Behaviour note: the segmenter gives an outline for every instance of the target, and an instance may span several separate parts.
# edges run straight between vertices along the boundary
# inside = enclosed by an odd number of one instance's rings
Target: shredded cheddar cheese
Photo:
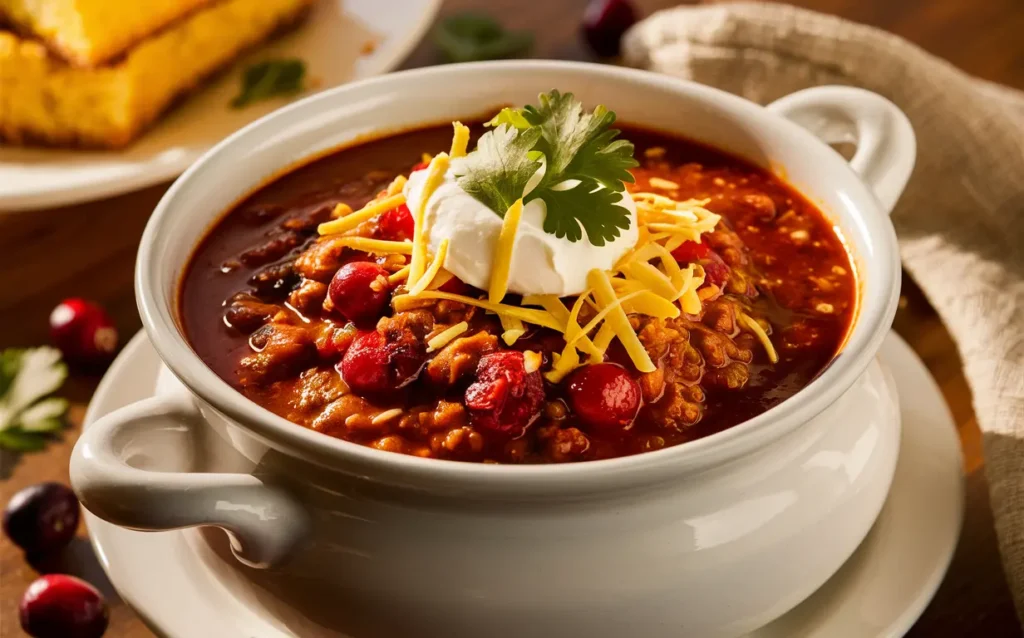
[[[549,312],[557,321],[565,324],[563,335],[580,330],[575,318],[555,295],[542,295],[540,296],[529,296],[523,299],[525,305],[539,305]],[[599,355],[603,358],[603,351],[599,353],[586,335],[582,335],[579,340],[579,347],[587,351],[592,358]],[[591,291],[587,291],[580,297],[585,298],[589,295]]]
[[[358,211],[352,212],[333,220],[320,224],[317,229],[320,236],[338,234],[348,231],[386,211],[396,208],[405,203],[405,197],[400,193],[382,199],[374,200]],[[345,205],[339,203],[339,207]]]
[[[763,327],[754,319],[744,313],[737,313],[737,318],[740,323],[754,334],[762,344],[771,363],[777,363],[779,359],[775,348]]]
[[[523,322],[517,318],[505,315],[498,315],[503,329],[502,338],[506,345],[511,346],[527,331]]]
[[[412,254],[413,248],[413,244],[406,241],[397,241],[383,240],[354,236],[338,237],[339,244],[343,246],[363,251],[368,253],[385,255],[388,254],[401,254],[408,255]]]
[[[543,357],[540,353],[528,350],[523,352],[524,358],[524,368],[527,374],[538,371],[543,362]]]
[[[494,253],[494,260],[492,265],[489,283],[488,300],[493,303],[499,303],[507,292],[508,282],[515,239],[523,209],[523,199],[521,198],[510,206],[504,217]]]
[[[449,238],[444,238],[440,244],[438,250],[426,271],[420,279],[414,283],[410,289],[409,294],[415,296],[424,291],[441,269],[447,254],[449,243]]]
[[[436,335],[427,341],[427,352],[429,353],[438,350],[442,348],[457,337],[468,330],[468,324],[465,320],[449,327]]]
[[[439,289],[451,280],[454,276],[453,274],[442,267],[427,288],[433,290]]]
[[[449,154],[451,158],[455,158],[462,157],[466,155],[470,134],[469,128],[464,125],[459,121],[453,122],[454,132],[453,140]]]
[[[606,272],[595,269],[588,274],[588,285],[593,288],[597,303],[604,308],[611,307],[607,320],[638,371],[645,373],[655,371],[656,367],[631,326],[625,312],[620,304]]]
[[[590,361],[592,363],[599,363],[603,361],[603,356],[615,335],[611,325],[606,323],[601,326],[593,340],[594,345],[600,355],[596,359],[592,354]]]
[[[397,175],[389,185],[385,193],[389,197],[402,192],[407,182],[407,178],[403,175]]]
[[[409,280],[418,281],[423,274],[426,267],[427,235],[424,225],[425,211],[430,198],[441,183],[449,165],[449,156],[444,153],[440,153],[431,159],[427,169],[428,173],[424,182],[419,204],[413,212],[414,227],[413,247]]]
[[[406,280],[408,276],[410,268],[407,264],[406,266],[391,274],[388,278],[389,283],[393,285],[401,282]]]
[[[393,298],[393,304],[397,311],[415,307],[421,299],[442,299],[459,302],[484,309],[500,316],[505,315],[514,317],[524,322],[549,328],[561,332],[564,327],[547,312],[532,308],[526,308],[504,304],[497,304],[484,300],[446,292],[430,290],[426,290],[415,297],[408,295],[401,295]]]
[[[344,203],[338,203],[335,207],[331,213],[331,218],[336,219],[347,215],[353,212],[351,207]]]

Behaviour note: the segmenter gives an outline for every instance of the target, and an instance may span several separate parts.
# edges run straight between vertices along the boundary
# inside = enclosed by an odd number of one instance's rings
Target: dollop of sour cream
[[[524,206],[514,245],[508,284],[509,292],[520,294],[554,294],[560,296],[576,295],[585,291],[587,274],[593,267],[608,271],[639,240],[636,206],[629,194],[625,192],[618,204],[628,211],[630,222],[629,229],[620,229],[619,237],[601,246],[594,246],[585,235],[575,243],[542,230],[547,207],[541,199],[535,199]],[[481,289],[488,289],[495,251],[503,220],[500,216],[462,189],[456,181],[453,171],[449,169],[440,185],[430,197],[424,212],[424,222],[431,254],[436,254],[441,241],[447,237],[449,244],[443,267],[464,282]],[[421,203],[427,170],[420,170],[411,174],[403,190],[410,210],[414,212]]]

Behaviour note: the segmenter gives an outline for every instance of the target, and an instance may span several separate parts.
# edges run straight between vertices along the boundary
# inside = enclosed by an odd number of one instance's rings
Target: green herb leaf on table
[[[304,87],[305,63],[298,59],[276,59],[263,61],[249,66],[243,71],[241,92],[231,102],[232,108],[241,108],[253,102],[279,96],[293,95],[302,91]]]
[[[64,423],[63,416],[69,406],[66,400],[54,397],[46,398],[62,385],[67,376],[67,367],[61,360],[60,351],[49,347],[28,349],[7,349],[0,353],[0,446],[17,451],[34,451],[45,447],[47,433],[61,429]]]
[[[533,45],[533,34],[522,31],[508,31],[499,23],[487,15],[469,12],[452,16],[439,22],[433,33],[434,42],[449,61],[458,62],[489,60],[517,57],[526,54]]]
[[[539,96],[539,106],[528,106],[521,109],[503,109],[487,124],[505,132],[497,145],[493,140],[484,141],[492,132],[482,136],[477,148],[455,167],[460,186],[501,216],[509,204],[520,196],[527,202],[537,199],[544,200],[546,208],[544,231],[574,242],[581,239],[585,229],[588,241],[598,247],[617,238],[630,223],[628,210],[619,204],[626,184],[635,181],[628,169],[639,165],[633,156],[633,143],[618,138],[621,131],[611,128],[616,115],[601,105],[588,113],[572,94],[555,90]],[[525,187],[532,174],[524,180],[521,173],[542,158],[543,173],[537,185],[524,195]],[[501,169],[518,161],[515,180]],[[524,156],[517,161],[514,157],[517,153]],[[503,194],[500,198],[492,196],[496,192]],[[509,138],[513,129],[519,133]],[[523,151],[529,141],[533,145]]]

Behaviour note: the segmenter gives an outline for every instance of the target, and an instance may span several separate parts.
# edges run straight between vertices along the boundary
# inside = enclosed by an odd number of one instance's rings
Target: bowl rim
[[[270,445],[315,462],[327,468],[418,489],[445,488],[507,496],[549,496],[592,491],[627,489],[738,457],[762,447],[811,420],[839,398],[871,363],[891,325],[899,294],[899,257],[894,228],[870,191],[841,156],[808,131],[754,103],[715,88],[648,71],[582,62],[519,60],[455,64],[402,71],[333,88],[288,105],[240,129],[203,155],[165,192],[144,230],[136,262],[135,289],[142,322],[161,359],[181,382],[214,410]],[[784,129],[787,139],[817,149],[818,156],[833,156],[822,180],[836,181],[827,175],[832,169],[847,172],[861,191],[852,201],[864,231],[880,255],[888,255],[888,263],[880,264],[883,276],[869,296],[865,281],[860,283],[858,314],[851,325],[843,349],[824,371],[793,396],[753,418],[715,434],[664,449],[631,456],[574,463],[526,465],[469,463],[386,452],[321,434],[288,421],[253,402],[216,375],[193,350],[178,324],[176,310],[180,277],[169,297],[165,288],[150,281],[157,238],[173,216],[177,197],[213,159],[235,146],[253,146],[280,119],[360,90],[389,88],[412,79],[514,71],[569,72],[611,82],[638,82],[673,93],[683,99],[696,99]],[[225,211],[215,210],[205,218],[207,228]],[[856,257],[858,237],[846,237]]]

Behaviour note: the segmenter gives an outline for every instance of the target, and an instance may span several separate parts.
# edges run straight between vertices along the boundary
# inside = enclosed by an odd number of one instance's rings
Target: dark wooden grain
[[[37,345],[47,341],[47,314],[65,296],[83,296],[97,300],[109,309],[126,339],[140,327],[132,290],[132,272],[137,244],[145,222],[167,185],[74,207],[0,216],[0,347]],[[896,329],[907,339],[937,379],[955,417],[966,462],[967,507],[961,541],[947,577],[937,595],[910,634],[920,638],[978,636],[993,638],[1021,636],[1000,566],[985,479],[980,437],[957,351],[945,329],[912,281],[904,280],[905,295],[896,322]],[[981,77],[1024,89],[1024,4],[1019,0],[796,0],[796,4],[885,28]],[[485,9],[511,28],[532,30],[536,36],[535,57],[592,60],[578,38],[578,22],[586,0],[531,2],[520,0],[448,0],[442,10],[445,15],[467,9]],[[76,375],[64,390],[73,401],[70,430],[43,453],[22,456],[0,455],[0,502],[5,502],[17,489],[44,480],[68,481],[66,463],[96,379]],[[57,564],[41,567],[80,574],[96,584],[110,596],[112,611],[110,636],[133,638],[152,635],[133,612],[118,599],[88,545],[83,529],[76,541]],[[6,538],[0,540],[0,637],[20,635],[16,606],[25,586],[38,575]],[[406,66],[420,66],[439,62],[431,45],[425,41],[406,62]],[[643,0],[637,3],[645,14],[676,3],[664,0]]]

